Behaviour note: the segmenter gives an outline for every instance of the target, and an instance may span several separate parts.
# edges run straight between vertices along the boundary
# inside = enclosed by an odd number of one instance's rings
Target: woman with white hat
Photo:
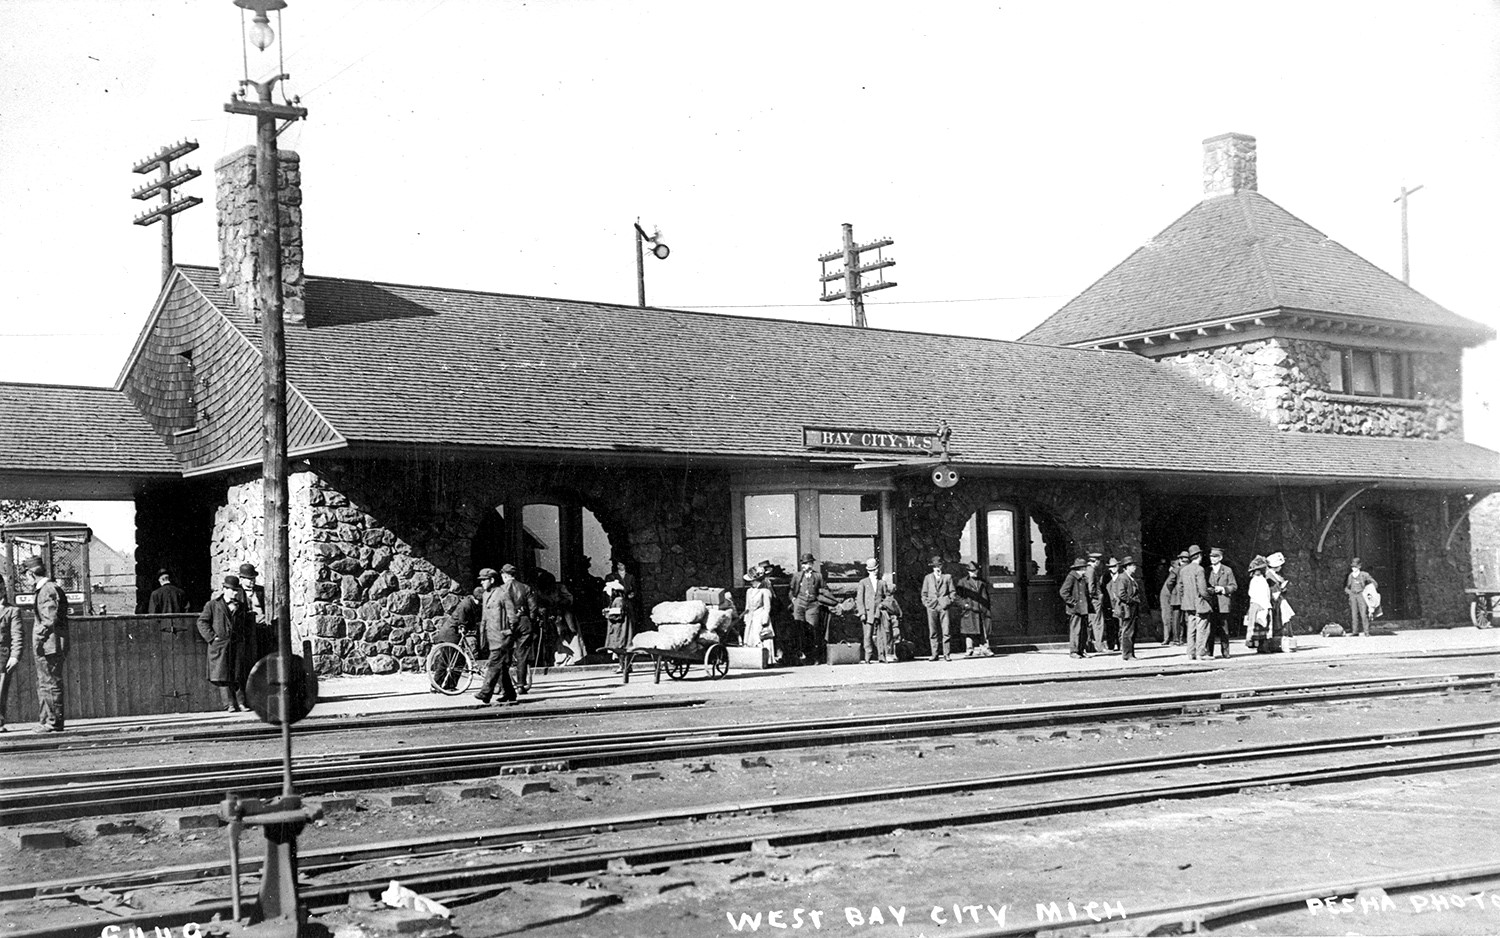
[[[1295,636],[1291,633],[1288,622],[1296,614],[1284,597],[1290,586],[1290,582],[1280,573],[1286,559],[1283,553],[1278,551],[1266,556],[1267,569],[1266,579],[1270,589],[1271,640],[1276,648],[1291,651],[1296,651]]]

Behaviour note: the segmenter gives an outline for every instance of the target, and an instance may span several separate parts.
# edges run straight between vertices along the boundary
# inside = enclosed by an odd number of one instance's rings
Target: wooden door
[[[1023,581],[1018,562],[1020,544],[1017,535],[1020,513],[1008,504],[989,507],[984,514],[984,558],[981,563],[981,575],[986,577],[991,593],[991,633],[994,639],[1003,644],[1014,643],[1018,637],[1026,635]]]
[[[1405,561],[1401,525],[1397,520],[1374,510],[1362,509],[1355,513],[1355,547],[1364,567],[1377,581],[1385,618],[1394,619],[1408,618],[1415,614],[1409,603],[1409,571]]]

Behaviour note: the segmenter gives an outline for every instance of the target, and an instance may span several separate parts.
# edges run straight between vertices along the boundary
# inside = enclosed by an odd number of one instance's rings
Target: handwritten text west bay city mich
[[[904,906],[848,906],[832,911],[802,908],[749,912],[726,912],[729,923],[735,932],[756,932],[764,928],[768,930],[819,930],[835,927],[839,918],[850,928],[887,925],[905,926],[908,920],[923,927],[989,924],[1005,927],[1012,907],[1008,904],[954,904],[911,907]],[[1124,919],[1128,917],[1122,903],[1109,901],[1080,903],[1062,902],[1035,903],[1035,922],[1044,923],[1089,920],[1100,922],[1111,919]]]
[[[804,427],[804,447],[811,449],[841,449],[892,452],[930,452],[936,450],[938,443],[937,438],[931,433],[917,433],[855,428],[832,428]]]

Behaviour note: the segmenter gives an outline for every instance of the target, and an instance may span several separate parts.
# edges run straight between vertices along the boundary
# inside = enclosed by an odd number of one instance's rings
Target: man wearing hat
[[[227,574],[222,580],[221,591],[207,602],[197,621],[197,630],[207,644],[208,681],[217,687],[225,710],[235,712],[249,706],[245,696],[245,680],[253,663],[250,652],[250,622],[248,604],[239,577]]]
[[[1190,659],[1209,658],[1209,615],[1213,607],[1205,573],[1201,563],[1202,552],[1198,545],[1192,545],[1186,551],[1188,560],[1179,573],[1179,583],[1181,594],[1181,607],[1187,618],[1187,637]]]
[[[1136,565],[1133,556],[1127,555],[1116,566],[1118,572],[1109,582],[1108,586],[1112,609],[1118,621],[1118,639],[1122,660],[1134,660],[1136,656],[1134,650],[1136,634],[1143,606],[1143,593],[1136,577]]]
[[[1206,576],[1211,603],[1208,649],[1210,657],[1216,643],[1220,650],[1220,658],[1229,658],[1229,640],[1230,616],[1233,598],[1239,586],[1233,572],[1223,561],[1223,551],[1216,547],[1209,551],[1211,566]]]
[[[158,588],[151,593],[147,604],[147,614],[181,614],[189,611],[186,593],[172,582],[172,577],[169,571],[164,568],[158,571]]]
[[[538,637],[535,632],[534,624],[539,620],[540,601],[535,589],[519,579],[519,570],[515,565],[507,563],[500,568],[501,587],[500,591],[506,614],[506,620],[512,633],[514,644],[513,660],[516,690],[523,694],[528,692],[530,685],[529,675],[536,649]]]
[[[483,705],[488,705],[498,684],[501,693],[501,703],[509,705],[517,703],[518,698],[510,672],[514,648],[514,637],[506,612],[503,591],[497,584],[499,575],[495,569],[486,567],[479,571],[478,578],[482,595],[480,602],[481,627],[479,631],[480,646],[487,659],[485,676],[480,688],[473,696]]]
[[[934,555],[930,561],[931,571],[924,577],[921,589],[921,600],[926,612],[929,630],[930,660],[937,661],[940,653],[944,660],[951,660],[949,653],[949,634],[951,627],[951,614],[950,610],[957,598],[952,576],[943,571],[942,557]]]
[[[1102,552],[1092,551],[1087,554],[1086,578],[1089,594],[1090,638],[1092,651],[1103,652],[1109,645],[1107,633],[1111,615],[1109,607],[1107,588],[1110,573],[1104,568]]]
[[[1174,561],[1166,583],[1167,599],[1162,606],[1163,616],[1163,644],[1186,645],[1186,623],[1181,601],[1181,570],[1188,563],[1187,551],[1180,551]]]
[[[265,593],[264,587],[258,584],[258,571],[252,563],[246,562],[239,565],[238,576],[248,604],[251,639],[250,654],[253,660],[279,652],[279,638],[266,614]]]
[[[1059,590],[1069,618],[1069,641],[1070,657],[1079,659],[1087,657],[1089,602],[1087,578],[1087,558],[1080,557],[1075,559]]]
[[[64,730],[63,672],[68,646],[69,618],[68,599],[63,588],[47,575],[45,562],[37,555],[26,561],[23,567],[35,592],[33,611],[34,620],[33,639],[39,707],[39,732],[55,732]]]
[[[960,618],[959,631],[963,635],[966,646],[965,652],[968,657],[987,657],[993,654],[989,645],[989,625],[991,614],[991,596],[988,582],[981,576],[977,561],[969,561],[961,578],[955,584],[955,589]]]
[[[797,646],[796,654],[805,662],[818,660],[820,649],[826,656],[826,637],[821,634],[822,607],[819,598],[824,588],[824,581],[813,554],[805,553],[800,558],[798,571],[793,574],[790,585],[790,594],[793,606],[793,617],[800,635],[794,634],[793,639]]]
[[[855,610],[863,626],[863,651],[865,663],[894,661],[894,650],[891,646],[889,619],[883,605],[890,596],[892,591],[889,585],[880,577],[878,560],[872,558],[865,561],[866,576],[859,581],[855,596]]]

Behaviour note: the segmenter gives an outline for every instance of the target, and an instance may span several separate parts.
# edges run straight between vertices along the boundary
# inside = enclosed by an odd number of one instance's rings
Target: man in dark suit
[[[1087,630],[1090,608],[1086,573],[1087,559],[1079,557],[1075,559],[1060,588],[1059,592],[1069,616],[1069,636],[1070,658],[1087,658]]]
[[[1210,657],[1209,640],[1209,615],[1214,607],[1201,561],[1202,551],[1196,544],[1187,549],[1188,560],[1179,573],[1179,586],[1181,593],[1181,606],[1187,618],[1188,645],[1191,659]]]
[[[895,656],[891,641],[888,615],[883,607],[884,601],[891,596],[891,588],[879,575],[879,565],[877,559],[871,558],[865,564],[867,575],[858,582],[855,598],[855,610],[863,626],[863,647],[865,663],[894,661]]]
[[[518,569],[512,564],[504,564],[500,570],[502,600],[514,642],[513,664],[516,690],[520,693],[527,693],[530,685],[528,678],[538,638],[535,627],[540,615],[540,603],[536,591],[518,578]]]
[[[930,563],[931,571],[924,578],[921,588],[921,601],[926,611],[929,630],[930,660],[937,661],[940,653],[944,660],[952,660],[949,651],[949,635],[951,628],[951,608],[957,599],[954,583],[951,576],[943,571],[943,562],[940,556],[932,556]]]
[[[236,712],[250,707],[245,694],[245,680],[253,664],[250,655],[251,640],[248,604],[239,579],[231,574],[223,577],[221,593],[208,601],[197,620],[197,630],[207,644],[208,681],[218,688],[225,711]]]
[[[1136,656],[1134,650],[1136,634],[1144,604],[1144,595],[1136,576],[1136,567],[1134,557],[1127,554],[1119,563],[1119,573],[1110,580],[1108,587],[1112,609],[1118,621],[1120,651],[1123,660],[1134,660]]]
[[[1229,658],[1229,642],[1230,616],[1233,597],[1237,590],[1237,581],[1231,569],[1223,563],[1223,550],[1214,547],[1210,552],[1211,567],[1206,577],[1211,601],[1208,653],[1211,657],[1215,644],[1219,645],[1221,658]]]
[[[1177,556],[1168,580],[1169,588],[1169,609],[1164,608],[1164,613],[1170,611],[1170,628],[1171,644],[1180,645],[1187,645],[1186,616],[1181,600],[1181,570],[1188,563],[1187,551],[1182,551]]]
[[[1090,639],[1091,651],[1102,653],[1108,647],[1107,634],[1108,619],[1110,616],[1107,589],[1109,574],[1103,563],[1103,553],[1095,551],[1087,554],[1086,578],[1089,594]]]
[[[821,629],[823,610],[820,598],[824,590],[824,581],[813,554],[807,553],[800,557],[799,568],[791,577],[790,590],[799,656],[805,662],[812,662],[820,659],[820,652],[826,656],[826,638]]]
[[[172,582],[172,578],[169,570],[161,569],[158,574],[159,587],[153,591],[148,600],[147,614],[181,614],[189,611],[186,592]]]
[[[47,575],[45,562],[39,556],[30,558],[24,566],[35,590],[33,638],[39,707],[39,732],[61,732],[64,728],[64,705],[63,676],[69,636],[69,619],[68,598],[63,588]]]
[[[238,577],[247,600],[251,635],[250,647],[248,653],[253,663],[266,655],[279,653],[279,637],[266,612],[265,588],[258,583],[258,571],[252,563],[245,562],[239,566]]]

